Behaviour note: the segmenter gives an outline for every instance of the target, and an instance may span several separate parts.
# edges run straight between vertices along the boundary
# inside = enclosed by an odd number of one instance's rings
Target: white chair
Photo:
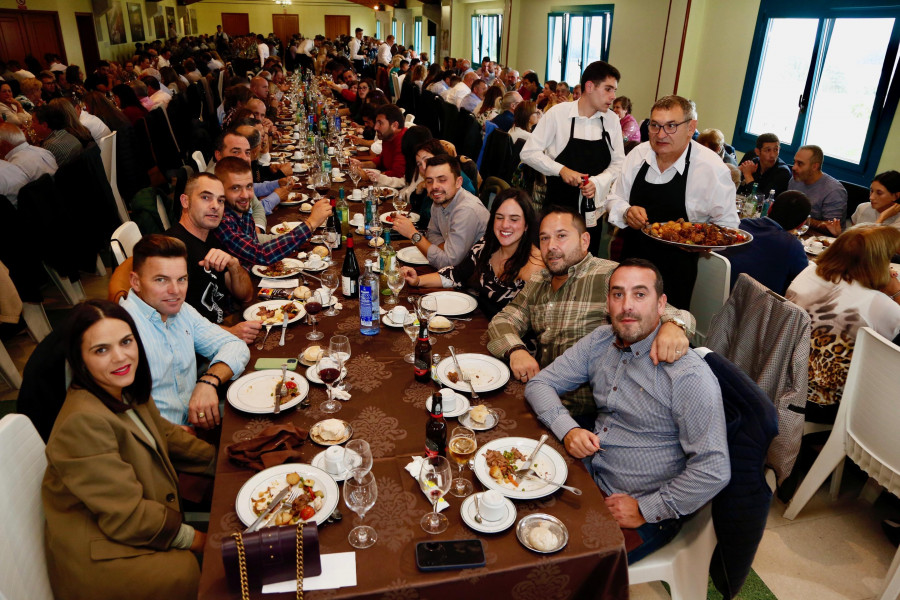
[[[880,485],[896,496],[900,496],[900,447],[897,443],[897,431],[900,426],[900,412],[897,408],[895,391],[897,375],[900,371],[900,348],[870,328],[865,327],[858,330],[850,367],[834,426],[826,443],[812,467],[798,488],[784,514],[785,518],[793,520],[812,497],[828,476],[833,473],[831,491],[834,497],[839,487],[844,457],[850,458]],[[887,574],[885,590],[880,598],[884,600],[894,600],[900,596],[900,550],[897,551]]]
[[[68,277],[61,276],[56,270],[43,262],[45,268],[54,284],[60,291],[67,303],[73,306],[87,298],[83,288],[81,281],[72,282]]]
[[[110,243],[117,265],[121,265],[125,260],[131,256],[134,245],[141,239],[142,235],[137,224],[132,221],[127,221],[113,232]]]
[[[0,546],[0,597],[10,600],[52,600],[53,596],[47,572],[47,566],[44,548],[44,534],[45,520],[41,496],[41,485],[47,463],[44,452],[44,444],[28,417],[20,414],[9,414],[0,421],[0,456],[5,457],[0,463],[0,536],[3,542]]]
[[[128,210],[121,196],[117,186],[116,165],[116,131],[100,139],[98,145],[101,151],[101,155],[106,175],[114,196],[120,220],[124,222],[129,219]]]
[[[415,115],[411,113],[405,113],[405,126],[408,128],[414,125],[415,119]]]
[[[12,360],[1,340],[0,343],[0,376],[8,385],[14,389],[20,389],[22,384],[22,376]]]
[[[693,600],[706,597],[710,561],[717,542],[711,514],[711,505],[707,504],[695,514],[693,518],[686,522],[673,540],[666,545],[634,564],[628,566],[629,585],[659,581],[665,581],[670,587],[672,600]]]
[[[168,230],[170,227],[170,222],[163,202],[161,197],[158,194],[156,200],[157,208],[164,230]]]
[[[400,87],[401,81],[397,74],[398,73],[391,73],[391,79],[393,88],[392,101],[395,105],[400,96]]]
[[[728,299],[730,292],[730,261],[722,255],[712,252],[699,256],[697,277],[690,304],[690,311],[696,319],[696,331],[692,341],[695,346],[705,346],[708,331],[713,315],[720,310]]]
[[[197,165],[198,169],[198,173],[206,172],[208,166],[203,154],[199,149],[192,154],[192,158]]]
[[[52,330],[49,320],[42,304],[38,303],[24,302],[22,313],[29,332],[35,342],[40,343]]]

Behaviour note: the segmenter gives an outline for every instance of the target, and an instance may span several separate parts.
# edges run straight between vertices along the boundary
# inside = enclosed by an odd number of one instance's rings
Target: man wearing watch
[[[577,342],[600,326],[608,324],[607,299],[610,275],[618,263],[593,257],[587,250],[591,239],[582,216],[568,208],[554,208],[542,219],[539,232],[541,256],[548,268],[533,277],[508,305],[491,320],[488,330],[489,337],[488,350],[497,358],[508,359],[513,378],[526,383]],[[662,323],[648,353],[655,365],[662,361],[672,363],[686,354],[689,348],[688,337],[694,334],[694,320],[690,313],[666,304],[661,319]],[[561,396],[562,404],[581,426],[591,427],[597,414],[590,386],[585,384]],[[526,349],[523,338],[534,336],[537,346],[536,356],[532,356]]]
[[[431,218],[426,236],[416,231],[412,222],[404,216],[397,216],[394,221],[394,230],[410,239],[428,260],[429,264],[437,269],[458,264],[466,257],[474,244],[484,236],[490,214],[478,198],[462,188],[462,180],[459,162],[455,157],[441,155],[430,158],[426,163],[425,179],[428,194],[433,203]]]

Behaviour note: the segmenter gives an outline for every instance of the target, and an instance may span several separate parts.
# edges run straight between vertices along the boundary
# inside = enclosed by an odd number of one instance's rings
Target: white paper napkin
[[[343,553],[321,554],[322,574],[314,577],[304,577],[302,588],[304,592],[308,591],[346,587],[353,587],[357,585],[357,578],[355,552],[341,552]],[[265,585],[262,589],[263,594],[282,593],[293,593],[296,589],[296,579]]]
[[[259,285],[260,288],[268,288],[291,289],[298,287],[300,283],[298,278],[277,279],[261,278]]]
[[[409,464],[405,468],[414,478],[418,480],[422,462],[425,457],[418,456],[414,456]],[[440,512],[449,507],[449,503],[442,497],[438,502],[438,506],[437,511]],[[430,498],[427,497],[430,504]],[[425,493],[423,490],[423,496]]]
[[[350,393],[343,389],[337,388],[332,388],[332,397],[337,400],[348,401],[351,397]]]

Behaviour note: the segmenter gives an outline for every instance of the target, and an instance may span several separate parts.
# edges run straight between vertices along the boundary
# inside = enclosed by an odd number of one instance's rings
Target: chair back
[[[478,166],[479,170],[481,170],[484,157],[485,153],[485,148],[488,140],[492,132],[497,129],[497,125],[490,121],[486,121],[484,125],[483,130],[483,135],[482,146],[480,151],[476,162]]]
[[[111,237],[111,244],[113,255],[116,261],[117,265],[121,265],[126,259],[132,255],[134,245],[141,239],[142,235],[138,226],[134,221],[127,221],[114,232]]]
[[[491,210],[494,199],[499,193],[509,188],[509,184],[505,181],[497,177],[486,177],[479,191],[479,196],[486,209]]]
[[[390,76],[392,85],[393,93],[393,103],[396,105],[401,95],[401,81],[397,73],[391,73]]]
[[[196,164],[198,169],[198,172],[201,173],[206,171],[208,166],[202,151],[198,150],[193,152],[192,157]]]
[[[439,138],[452,141],[455,145],[457,142],[457,127],[459,116],[459,110],[457,106],[440,99],[439,103],[441,119],[441,134]]]
[[[483,142],[481,127],[471,112],[462,108],[459,112],[457,124],[456,145],[459,153],[468,157],[477,158],[480,154]]]
[[[861,186],[850,182],[840,181],[846,191],[848,196],[847,205],[847,211],[845,215],[848,218],[853,215],[858,206],[863,203],[869,201],[869,195],[870,191],[868,187]]]
[[[0,463],[0,512],[0,538],[3,542],[0,546],[0,595],[7,600],[52,600],[53,596],[48,576],[44,545],[45,520],[41,495],[41,484],[47,464],[44,452],[44,444],[28,417],[20,414],[9,414],[0,421],[0,455],[3,459]]]
[[[417,108],[417,120],[419,124],[427,127],[435,138],[440,138],[440,98],[432,92],[424,89],[421,94],[419,106]]]
[[[98,143],[105,172],[113,195],[120,220],[125,223],[128,219],[128,211],[124,201],[118,189],[117,178],[117,163],[116,159],[117,145],[117,132],[114,131],[101,139]]]
[[[714,252],[699,256],[697,277],[690,304],[690,311],[696,319],[696,332],[692,341],[695,346],[701,346],[705,344],[707,334],[713,315],[723,307],[730,293],[730,276],[731,270],[730,261],[725,257]]]
[[[159,214],[160,220],[162,224],[164,231],[168,230],[171,226],[170,221],[166,207],[161,196],[157,193],[156,200],[157,210]]]

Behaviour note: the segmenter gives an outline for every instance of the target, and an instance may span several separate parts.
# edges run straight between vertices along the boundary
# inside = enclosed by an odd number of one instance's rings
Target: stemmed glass
[[[366,473],[357,480],[353,478],[345,479],[343,486],[343,495],[346,506],[360,517],[360,523],[364,521],[364,515],[373,507],[377,497],[377,487],[373,473]],[[377,534],[372,527],[360,524],[349,532],[348,541],[353,548],[363,549],[372,546],[377,540]]]
[[[402,194],[398,193],[394,198],[392,202],[394,208],[398,213],[402,215],[404,210],[408,207],[408,198]]]
[[[452,478],[452,471],[449,461],[444,457],[439,455],[423,459],[418,480],[420,486],[433,505],[433,510],[422,517],[420,524],[425,532],[432,534],[439,534],[446,530],[449,524],[447,517],[437,512],[438,501],[450,490]]]
[[[317,331],[316,327],[317,323],[316,315],[321,312],[323,307],[319,297],[314,294],[304,305],[306,311],[309,316],[309,320],[314,328],[306,335],[306,339],[314,341],[324,338],[324,333]]]
[[[321,287],[329,290],[329,300],[330,308],[322,314],[326,316],[335,316],[339,314],[335,307],[334,294],[340,283],[340,275],[335,271],[329,270],[324,272],[320,275]]]
[[[457,465],[459,470],[458,477],[453,480],[453,486],[450,491],[454,496],[461,497],[467,496],[473,492],[473,486],[471,482],[462,477],[464,467],[474,455],[477,448],[477,443],[474,431],[465,427],[460,426],[453,429],[448,446],[448,453]]]
[[[358,481],[361,481],[365,475],[371,471],[373,463],[373,458],[370,446],[366,440],[350,440],[345,446],[345,450],[342,463],[344,468],[344,472],[348,473],[348,478],[352,476]]]
[[[361,179],[362,175],[359,166],[351,164],[349,175],[354,184],[355,189],[358,189],[358,184]]]
[[[324,198],[330,189],[330,175],[325,172],[319,172],[313,177],[314,187],[317,193],[319,199]]]
[[[401,273],[396,268],[387,272],[386,275],[387,284],[392,293],[391,297],[385,302],[388,305],[398,305],[398,295],[404,286],[405,284],[405,279]]]
[[[404,361],[411,364],[415,363],[415,346],[419,328],[419,324],[416,319],[411,319],[404,323],[404,330],[412,341],[413,347],[412,351],[404,356]]]
[[[345,368],[351,356],[351,348],[349,339],[346,335],[336,334],[331,337],[329,344],[329,351],[340,361],[342,368],[340,376],[334,385],[338,385],[343,380],[346,374]]]
[[[430,296],[424,296],[419,299],[417,306],[417,312],[420,319],[424,319],[426,323],[430,323],[430,320],[434,317],[437,312],[437,302],[435,298]]]
[[[372,236],[372,240],[376,240],[380,239],[384,228],[379,215],[376,209],[372,221],[370,225],[369,230]],[[375,250],[370,255],[374,265],[378,262],[380,257],[378,242],[374,241]]]
[[[342,367],[342,362],[336,352],[332,353],[330,350],[324,351],[320,359],[314,367],[319,377],[326,386],[327,396],[327,400],[320,405],[320,410],[324,413],[333,413],[337,412],[341,409],[341,405],[333,399],[332,385],[340,378]]]

